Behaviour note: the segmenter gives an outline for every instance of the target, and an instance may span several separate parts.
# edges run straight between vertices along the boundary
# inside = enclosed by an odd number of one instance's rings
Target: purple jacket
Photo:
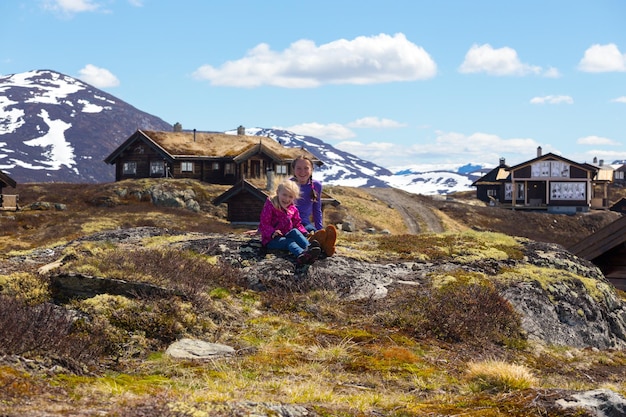
[[[312,223],[317,231],[323,229],[322,204],[321,205],[322,186],[321,182],[312,179],[312,183],[299,184],[300,190],[300,198],[296,201],[296,205],[299,211],[302,222],[305,226]],[[314,200],[311,199],[311,189],[314,188],[318,198]]]
[[[305,235],[308,233],[302,224],[299,212],[296,206],[294,205],[289,206],[286,210],[280,209],[276,209],[272,203],[271,199],[267,198],[266,200],[260,216],[259,230],[261,234],[261,239],[262,245],[267,245],[272,239],[272,235],[274,231],[279,230],[285,235],[294,228],[299,230]]]

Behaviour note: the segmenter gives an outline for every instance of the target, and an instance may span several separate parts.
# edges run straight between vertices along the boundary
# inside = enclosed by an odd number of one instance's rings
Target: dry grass
[[[521,390],[530,388],[536,385],[538,381],[532,373],[526,366],[522,365],[508,363],[500,360],[485,360],[487,361],[471,362],[468,364],[467,377],[472,383],[477,391],[493,390],[507,392],[515,390]]]

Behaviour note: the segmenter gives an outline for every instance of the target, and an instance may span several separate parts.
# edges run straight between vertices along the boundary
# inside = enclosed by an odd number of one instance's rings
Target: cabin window
[[[288,169],[287,165],[281,164],[280,165],[276,165],[276,173],[279,175],[287,175],[288,173]]]
[[[494,197],[498,196],[497,195],[497,193],[495,189],[488,189],[487,192],[487,196]]]
[[[219,162],[213,162],[211,166],[212,166],[212,170],[214,171],[218,171],[220,169],[220,165]]]
[[[524,184],[522,183],[517,183],[516,186],[516,200],[522,200],[525,198],[524,191]],[[511,200],[514,198],[512,197],[513,191],[513,184],[511,183],[505,183],[505,200]]]
[[[193,172],[193,162],[181,162],[181,171],[184,172]]]
[[[128,175],[135,175],[137,170],[137,166],[136,162],[124,162],[123,167],[123,174]]]
[[[570,176],[570,165],[567,163],[559,161],[541,161],[532,164],[532,178],[542,178],[546,177],[569,178]]]
[[[586,200],[586,184],[578,182],[550,182],[550,194],[552,200]]]
[[[164,163],[161,161],[152,161],[150,165],[150,169],[151,175],[163,175],[164,171]]]
[[[233,163],[226,163],[224,166],[224,174],[227,175],[234,175],[235,171],[235,168]]]
[[[615,171],[615,179],[618,180],[623,180],[624,178],[624,172],[622,171]]]

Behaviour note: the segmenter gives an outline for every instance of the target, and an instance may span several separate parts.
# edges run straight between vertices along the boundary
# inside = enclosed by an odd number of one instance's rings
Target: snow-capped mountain
[[[0,77],[0,169],[19,183],[38,182],[110,182],[114,180],[114,168],[102,161],[137,129],[169,131],[173,126],[159,118],[143,112],[113,96],[72,77],[49,70],[38,70]],[[326,184],[356,187],[393,187],[420,194],[443,194],[471,189],[471,182],[477,178],[470,173],[445,171],[423,172],[404,171],[394,174],[390,170],[337,149],[317,138],[276,129],[248,128],[245,134],[270,137],[289,147],[305,147],[325,164],[313,174]],[[237,133],[233,130],[225,133]]]
[[[314,177],[326,184],[356,187],[392,187],[402,189],[412,193],[429,195],[436,194],[445,194],[473,189],[470,184],[480,176],[473,173],[481,167],[466,165],[457,172],[441,170],[426,172],[403,171],[395,174],[386,168],[377,165],[346,152],[339,150],[316,138],[276,129],[246,128],[246,134],[273,138],[288,147],[304,147],[321,160],[325,164],[314,172]],[[236,134],[236,129],[225,133]]]
[[[114,180],[114,170],[102,161],[138,128],[157,130],[169,130],[173,127],[161,119],[143,112],[107,93],[71,77],[50,70],[40,70],[0,77],[0,169],[19,183],[34,182],[108,182]]]

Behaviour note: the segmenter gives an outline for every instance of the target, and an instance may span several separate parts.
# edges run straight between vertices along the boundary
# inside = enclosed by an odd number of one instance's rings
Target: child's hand
[[[278,237],[283,236],[282,232],[279,230],[275,230],[272,234],[272,238],[274,238]]]

